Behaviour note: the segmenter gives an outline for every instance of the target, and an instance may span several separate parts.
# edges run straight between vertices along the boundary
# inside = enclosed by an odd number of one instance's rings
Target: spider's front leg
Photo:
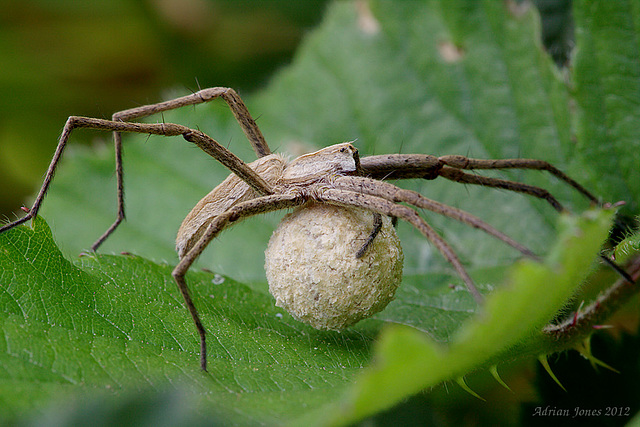
[[[361,166],[365,176],[377,179],[409,179],[413,178],[432,179],[442,177],[457,182],[503,189],[530,195],[545,200],[558,211],[562,211],[563,207],[548,191],[542,188],[518,182],[466,173],[462,170],[519,169],[541,170],[549,172],[575,189],[594,204],[600,204],[597,198],[576,181],[549,163],[541,160],[531,159],[505,159],[489,160],[468,158],[460,155],[450,155],[438,157],[430,155],[414,154],[394,154],[365,157],[361,159]]]
[[[382,180],[389,179],[408,179],[412,178],[433,179],[440,177],[456,182],[503,189],[533,196],[545,200],[560,213],[565,209],[546,189],[518,182],[467,173],[463,170],[516,169],[547,171],[576,190],[594,205],[603,205],[595,196],[579,183],[551,164],[543,160],[531,159],[474,159],[459,155],[451,155],[436,157],[431,155],[409,154],[394,154],[365,157],[361,161],[361,170],[366,177]],[[487,224],[468,214],[424,198],[420,195],[380,183],[379,185],[369,185],[366,193],[391,200],[407,202],[445,215],[482,229],[529,256],[533,255],[525,248],[510,239]],[[627,281],[633,283],[632,279],[625,271],[603,255],[600,258]],[[347,188],[351,188],[354,183],[346,183]],[[368,185],[358,184],[364,189]]]

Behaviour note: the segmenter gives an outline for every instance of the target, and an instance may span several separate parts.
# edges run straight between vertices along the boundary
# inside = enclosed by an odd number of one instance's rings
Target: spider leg
[[[163,131],[147,131],[135,124],[131,126],[119,126],[114,123],[125,123],[131,120],[190,105],[194,105],[207,102],[219,97],[226,102],[259,157],[272,154],[261,132],[238,94],[232,88],[215,87],[201,90],[195,93],[164,102],[138,107],[117,112],[112,117],[112,121],[71,116],[68,120],[62,134],[40,190],[32,207],[25,217],[0,227],[0,232],[4,231],[23,223],[34,217],[37,213],[55,172],[56,168],[71,132],[75,127],[84,127],[109,130],[113,131],[116,170],[117,208],[116,219],[90,248],[95,251],[106,240],[125,218],[122,149],[122,132],[131,132],[150,133],[162,135],[174,135],[185,134],[185,132],[173,133],[167,133]],[[208,153],[220,161],[219,156],[212,154],[212,151],[225,157],[231,159],[228,150],[210,138],[196,135],[191,140]],[[254,173],[248,182],[261,187],[260,194],[270,194],[269,187]],[[234,173],[247,169],[242,166],[243,162],[232,155],[238,161],[233,161],[233,167],[226,164]],[[192,133],[197,131],[182,127]],[[172,126],[167,124],[167,128]]]
[[[334,185],[338,188],[363,193],[382,198],[392,202],[404,202],[451,218],[484,231],[519,251],[524,255],[537,260],[540,258],[527,248],[479,218],[467,212],[461,210],[427,198],[416,192],[400,188],[392,184],[363,177],[349,176],[345,176],[335,180]]]
[[[540,170],[547,171],[559,179],[571,186],[596,205],[600,205],[600,201],[581,185],[556,167],[545,161],[534,159],[477,159],[469,158],[462,156],[455,155],[451,156],[443,156],[438,158],[448,166],[458,169],[474,170],[483,169],[521,169]]]
[[[467,184],[480,185],[488,187],[498,188],[530,195],[547,201],[556,211],[560,212],[564,211],[563,206],[546,190],[542,188],[530,185],[512,181],[488,177],[466,173],[458,169],[447,167],[443,167],[438,174],[444,178],[453,181]]]
[[[354,206],[364,208],[385,215],[397,217],[408,222],[418,229],[440,252],[448,262],[452,265],[464,282],[470,292],[478,304],[483,304],[483,298],[455,252],[443,238],[430,226],[424,221],[414,209],[403,205],[399,205],[383,198],[353,191],[337,189],[326,189],[316,196],[319,200],[343,206]]]
[[[521,169],[544,170],[549,172],[570,185],[596,205],[602,206],[601,202],[587,190],[578,183],[557,168],[545,161],[533,159],[499,159],[495,160],[473,159],[455,155],[439,157],[447,165],[440,172],[441,176],[460,182],[493,186],[536,196],[548,200],[558,211],[562,211],[562,207],[556,202],[546,190],[536,187],[510,181],[500,180],[467,174],[463,178],[460,171],[455,172],[448,167],[463,169]],[[625,270],[604,255],[600,255],[601,259],[612,269],[629,283],[634,284],[633,280]],[[484,179],[489,181],[480,182]],[[448,177],[450,173],[452,178]]]
[[[360,166],[362,170],[361,176],[367,176],[378,180],[395,179],[409,179],[413,178],[434,179],[438,176],[437,172],[442,168],[443,164],[437,157],[431,155],[415,154],[391,154],[387,155],[377,155],[364,157],[360,158]]]
[[[71,116],[67,121],[64,127],[55,152],[50,164],[39,192],[31,208],[24,217],[0,227],[0,233],[25,222],[36,216],[53,178],[58,164],[73,130],[77,128],[88,128],[118,132],[129,132],[151,134],[167,136],[176,136],[181,135],[187,140],[194,143],[206,152],[214,157],[262,195],[273,193],[271,186],[264,181],[261,177],[240,159],[223,146],[201,132],[181,125],[167,123],[151,124],[131,122],[114,121],[75,116]],[[115,228],[118,223],[114,223],[102,237],[92,246],[92,251],[96,249]],[[118,210],[122,211],[122,203]]]
[[[202,236],[194,246],[183,256],[178,264],[173,270],[172,275],[185,301],[185,305],[191,315],[199,335],[201,344],[200,363],[202,370],[206,371],[207,364],[206,347],[206,333],[197,310],[190,295],[185,278],[186,272],[208,245],[221,231],[245,218],[267,212],[295,207],[304,203],[308,198],[301,195],[269,195],[250,200],[236,205],[219,215],[211,222]]]
[[[366,241],[356,254],[356,258],[362,258],[377,236],[382,228],[383,224],[381,215],[375,211],[373,214],[373,229]]]
[[[186,106],[199,104],[208,102],[219,97],[223,99],[228,105],[249,141],[258,157],[263,157],[272,153],[260,130],[240,97],[233,89],[224,87],[214,87],[201,90],[192,94],[163,102],[142,106],[121,111],[114,114],[113,121],[128,121],[171,110]]]
[[[462,169],[472,170],[483,169],[526,169],[547,171],[574,188],[594,204],[601,205],[600,201],[581,185],[548,162],[534,159],[512,159],[490,160],[474,159],[456,155],[437,157],[428,155],[412,154],[404,155],[397,154],[364,157],[360,159],[361,174],[378,180],[391,179],[406,179],[413,178],[434,179],[439,176],[458,182],[505,189],[530,195],[546,200],[558,211],[564,211],[562,206],[546,189],[512,181],[480,176],[463,172]],[[528,254],[499,235],[479,223],[474,223],[467,221],[473,218],[469,213],[465,220],[458,216],[461,211],[442,205],[438,206],[428,199],[423,200],[418,204],[413,202],[419,194],[402,190],[398,193],[395,189],[388,190],[382,181],[374,181],[376,185],[362,186],[353,190],[384,197],[390,200],[407,202],[452,217],[475,227],[480,228],[518,249],[523,253]],[[612,261],[603,257],[610,266],[629,282],[629,276]],[[431,204],[431,208],[424,203]]]
[[[208,102],[219,97],[226,102],[252,145],[258,157],[266,156],[271,152],[260,130],[248,111],[245,105],[237,93],[232,88],[218,87],[201,90],[189,95],[158,103],[138,107],[116,112],[112,117],[112,121],[129,121],[146,117],[150,115],[183,107]],[[115,150],[117,205],[117,214],[114,222],[92,246],[94,252],[106,240],[125,218],[123,166],[122,155],[122,136],[120,131],[113,131],[113,137]]]
[[[513,159],[491,160],[474,159],[456,155],[437,157],[429,155],[415,154],[396,154],[392,155],[382,155],[360,158],[361,167],[365,175],[377,179],[408,179],[413,178],[434,179],[440,176],[453,181],[504,189],[523,193],[546,200],[558,211],[563,211],[562,206],[547,190],[537,187],[512,181],[485,177],[464,173],[462,169],[470,170],[487,169],[526,169],[547,171],[574,188],[594,204],[599,204],[599,200],[577,182],[547,162],[533,159]]]

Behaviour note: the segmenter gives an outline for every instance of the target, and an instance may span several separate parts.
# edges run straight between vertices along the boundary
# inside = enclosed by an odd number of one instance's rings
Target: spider
[[[503,189],[526,194],[545,200],[557,211],[563,211],[562,205],[545,189],[517,182],[471,174],[464,170],[497,169],[530,169],[547,171],[574,188],[594,204],[599,201],[582,186],[555,167],[542,160],[522,159],[482,160],[456,155],[436,156],[421,154],[395,154],[370,156],[360,159],[357,149],[349,142],[333,145],[287,162],[283,156],[272,153],[263,136],[244,103],[232,88],[214,87],[171,100],[121,111],[114,114],[111,120],[74,116],[67,120],[40,190],[30,210],[25,208],[26,215],[0,228],[1,233],[36,216],[53,178],[57,166],[73,130],[77,128],[90,128],[112,131],[114,137],[118,210],[116,220],[90,248],[95,252],[125,218],[121,137],[123,132],[131,132],[169,136],[180,136],[197,146],[228,168],[233,173],[201,200],[186,217],[179,230],[176,242],[179,261],[172,273],[200,337],[200,367],[206,371],[206,332],[189,292],[185,277],[186,272],[211,241],[224,229],[247,217],[273,211],[307,206],[311,203],[336,205],[351,208],[359,208],[373,212],[369,236],[353,256],[359,259],[366,253],[382,228],[382,215],[407,221],[420,231],[455,269],[479,305],[483,298],[452,247],[422,218],[414,208],[425,209],[448,217],[484,231],[531,258],[538,259],[530,250],[472,214],[427,198],[416,192],[400,188],[384,180],[418,178],[430,180],[440,177],[456,182]],[[132,120],[181,107],[207,102],[220,97],[227,103],[258,157],[256,161],[246,164],[229,150],[201,131],[171,123],[139,123]]]

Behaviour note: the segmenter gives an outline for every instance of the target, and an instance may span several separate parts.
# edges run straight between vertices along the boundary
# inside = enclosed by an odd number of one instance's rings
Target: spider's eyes
[[[359,151],[354,147],[352,146],[348,146],[346,147],[341,147],[339,151],[340,153],[344,153],[348,151],[349,151],[355,154],[356,153]]]

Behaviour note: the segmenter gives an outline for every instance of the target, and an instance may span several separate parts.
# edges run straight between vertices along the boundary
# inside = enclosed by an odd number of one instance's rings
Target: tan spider
[[[27,215],[0,228],[1,232],[23,223],[36,215],[52,180],[57,165],[72,131],[76,128],[89,128],[113,131],[115,147],[118,208],[117,219],[93,245],[95,251],[124,218],[121,142],[121,132],[132,132],[170,136],[180,135],[219,161],[233,173],[199,202],[185,219],[178,233],[176,245],[180,260],[172,274],[180,290],[200,336],[202,369],[206,370],[206,351],[205,330],[191,298],[185,279],[186,272],[211,241],[224,229],[241,219],[266,212],[297,207],[312,203],[361,208],[373,212],[370,235],[352,257],[360,258],[365,254],[381,229],[383,215],[404,220],[416,227],[440,252],[456,270],[477,302],[481,303],[482,297],[454,251],[409,205],[441,214],[482,230],[516,249],[526,256],[536,258],[532,252],[480,219],[466,212],[423,197],[419,193],[399,188],[383,180],[416,178],[431,179],[441,177],[458,182],[504,189],[527,194],[546,200],[559,212],[563,209],[559,202],[544,189],[516,182],[468,174],[464,170],[517,168],[548,171],[574,188],[595,204],[599,201],[579,184],[547,162],[530,159],[481,160],[456,155],[437,157],[421,154],[396,154],[372,156],[360,159],[357,151],[351,143],[336,144],[288,162],[279,154],[272,154],[262,134],[237,93],[230,88],[209,88],[177,99],[118,112],[109,120],[72,116],[67,121],[40,191]],[[184,106],[206,102],[219,97],[226,101],[259,158],[248,165],[205,133],[178,124],[162,123],[153,124],[130,122],[135,119]]]

